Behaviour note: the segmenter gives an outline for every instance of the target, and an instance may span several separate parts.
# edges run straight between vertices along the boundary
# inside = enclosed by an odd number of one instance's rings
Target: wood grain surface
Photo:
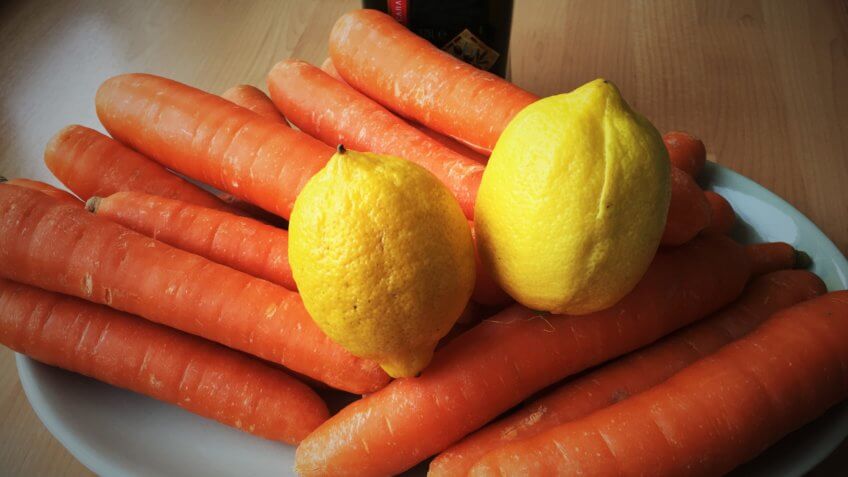
[[[762,0],[665,0],[661,1],[589,0],[516,0],[511,55],[511,80],[536,93],[545,95],[567,91],[598,76],[616,81],[626,98],[662,131],[677,129],[693,132],[705,141],[710,159],[743,173],[786,199],[820,226],[845,254],[848,250],[848,4],[845,0],[778,1]],[[158,73],[218,94],[237,82],[264,86],[264,76],[277,59],[295,57],[319,63],[326,57],[327,34],[338,15],[359,6],[359,1],[164,1],[70,0],[66,1],[4,2],[0,8],[0,153],[0,174],[41,179],[55,183],[40,158],[48,137],[70,122],[98,128],[92,98],[100,82],[111,75],[134,71]],[[0,475],[91,475],[44,428],[29,406],[18,382],[12,352],[0,350]],[[848,466],[848,446],[844,445],[811,475],[842,475]]]

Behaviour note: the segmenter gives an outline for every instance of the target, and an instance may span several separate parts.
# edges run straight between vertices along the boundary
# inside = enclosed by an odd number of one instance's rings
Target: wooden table
[[[629,102],[663,130],[678,129],[692,132],[704,139],[711,159],[747,175],[791,202],[827,233],[844,253],[848,252],[848,7],[844,1],[668,0],[658,2],[519,0],[515,8],[512,49],[512,80],[537,94],[561,93],[600,75],[616,82]],[[359,1],[178,1],[146,2],[95,0],[55,2],[8,2],[0,7],[0,94],[0,174],[54,181],[40,159],[45,142],[54,132],[71,122],[97,127],[92,98],[99,82],[114,74],[139,70],[163,75],[217,93],[238,82],[264,86],[264,75],[275,61],[292,56],[320,63],[325,57],[328,31],[340,13],[358,7]],[[90,475],[45,429],[32,411],[19,385],[12,352],[0,350],[0,475]],[[848,446],[844,445],[812,475],[837,475],[848,466]]]

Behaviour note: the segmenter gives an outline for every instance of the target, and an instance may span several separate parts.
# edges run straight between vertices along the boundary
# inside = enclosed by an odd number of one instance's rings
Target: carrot
[[[57,178],[86,200],[96,195],[109,195],[122,191],[135,191],[152,194],[237,214],[251,216],[269,223],[279,224],[281,219],[248,203],[233,198],[223,193],[218,194],[210,193],[170,172],[163,167],[95,130],[73,124],[60,131],[49,142],[45,152],[45,162]]]
[[[151,239],[76,207],[59,203],[40,193],[15,186],[0,185],[0,275],[12,280],[106,305],[208,339],[262,358],[344,390],[359,393],[374,391],[387,383],[389,378],[375,363],[354,357],[323,334],[306,312],[299,295],[284,288]]]
[[[191,203],[206,207],[227,210],[231,210],[213,195],[169,172],[164,168],[114,140],[92,129],[77,125],[70,125],[61,130],[48,142],[44,155],[44,161],[53,174],[66,186],[84,201],[95,195],[110,195],[118,191],[133,190],[158,195]]]
[[[810,257],[802,251],[797,250],[789,244],[782,242],[751,244],[745,246],[745,252],[751,267],[752,275],[761,275],[778,270],[794,268],[808,268],[811,264]]]
[[[179,406],[191,412],[259,436],[292,444],[298,443],[329,416],[327,407],[318,395],[307,386],[285,373],[235,351],[100,305],[0,279],[0,343],[41,362],[75,372]]]
[[[321,426],[300,444],[296,456],[296,470],[304,475],[330,475],[352,472],[362,476],[396,474],[440,451],[540,389],[572,374],[642,346],[729,303],[741,292],[748,278],[747,263],[741,246],[721,235],[710,235],[698,238],[681,247],[660,250],[643,279],[631,293],[616,305],[604,311],[582,316],[557,316],[543,315],[516,305],[483,322],[437,351],[431,363],[418,378],[397,379],[381,390],[345,408]]]
[[[223,93],[221,97],[236,104],[252,111],[270,120],[286,125],[288,124],[282,114],[276,108],[268,96],[262,91],[254,86],[241,84],[234,86]]]
[[[274,66],[268,76],[268,86],[273,102],[296,127],[329,145],[343,144],[352,149],[392,155],[404,158],[421,165],[441,180],[454,195],[468,218],[473,218],[474,203],[484,168],[479,162],[456,152],[429,137],[346,84],[336,80],[319,69],[305,62],[296,60],[284,60]]]
[[[224,191],[284,218],[288,218],[298,193],[312,175],[322,168],[335,150],[303,133],[252,113],[219,97],[171,80],[147,74],[128,74],[110,78],[101,85],[96,96],[97,114],[106,129],[117,139],[165,166]]]
[[[296,290],[287,255],[288,231],[267,225],[255,220],[166,198],[135,192],[120,192],[104,198],[92,197],[86,204],[87,210],[143,234],[178,248],[265,280],[284,286],[290,290]]]
[[[475,476],[610,475],[695,476],[722,475],[757,455],[780,438],[820,415],[830,407],[848,396],[848,291],[838,291],[802,303],[777,313],[750,334],[682,370],[664,383],[577,421],[566,423],[528,440],[505,446],[487,455],[468,473]]]
[[[525,440],[563,423],[575,420],[631,396],[667,379],[675,373],[698,359],[716,351],[720,347],[748,333],[776,311],[825,293],[827,288],[816,275],[803,271],[780,271],[759,278],[748,287],[742,297],[733,304],[704,321],[696,323],[647,348],[634,352],[564,385],[522,408],[506,418],[485,427],[446,450],[430,464],[429,476],[466,475],[475,462],[489,452],[510,443]]]
[[[672,164],[693,177],[697,176],[703,168],[706,161],[706,154],[705,147],[702,141],[689,134],[684,132],[673,131],[665,134],[663,137]]]
[[[692,177],[676,167],[671,167],[671,197],[665,229],[660,244],[673,246],[680,245],[693,239],[696,235],[709,226],[710,222],[710,205],[701,189]]]
[[[447,147],[455,152],[470,158],[484,165],[488,162],[488,154],[485,155],[473,150],[454,139],[428,128],[421,124],[413,122],[408,123],[432,139]],[[326,58],[320,69],[338,81],[344,82],[344,80],[335,68],[330,58]]]
[[[707,232],[728,234],[732,229],[736,219],[735,213],[729,202],[722,196],[712,191],[703,191],[710,208],[710,225],[704,229]]]
[[[73,204],[77,206],[82,206],[83,204],[79,199],[66,191],[57,188],[49,184],[42,182],[24,178],[18,178],[10,179],[0,176],[0,183],[4,183],[17,186],[36,190],[45,194],[52,198],[69,204]]]
[[[353,87],[404,117],[411,119],[445,135],[452,137],[482,153],[490,152],[509,121],[522,109],[539,98],[492,74],[475,68],[455,58],[412,33],[389,16],[374,10],[356,10],[342,16],[336,23],[331,33],[329,44],[330,57],[340,76]]]

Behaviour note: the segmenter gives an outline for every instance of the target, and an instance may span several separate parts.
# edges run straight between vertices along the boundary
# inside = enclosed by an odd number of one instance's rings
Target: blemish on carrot
[[[83,278],[83,286],[82,290],[85,296],[91,296],[93,293],[93,280],[90,274],[86,273]]]

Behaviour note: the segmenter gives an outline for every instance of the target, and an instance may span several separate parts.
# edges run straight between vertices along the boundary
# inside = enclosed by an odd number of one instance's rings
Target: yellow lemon
[[[660,134],[650,123],[631,109],[611,82],[599,78],[569,93],[545,98],[526,107],[511,121],[496,144],[483,177],[475,208],[476,230],[480,255],[500,285],[519,302],[530,308],[558,313],[583,314],[610,307],[629,292],[643,275],[656,251],[664,226],[670,197],[669,160]]]
[[[474,250],[469,226],[455,198],[437,178],[420,166],[399,158],[344,150],[342,146],[323,169],[308,182],[296,200],[289,222],[289,257],[294,278],[306,307],[317,324],[329,337],[357,356],[375,360],[393,377],[414,376],[430,362],[437,341],[449,331],[463,310],[472,292],[475,278]]]

